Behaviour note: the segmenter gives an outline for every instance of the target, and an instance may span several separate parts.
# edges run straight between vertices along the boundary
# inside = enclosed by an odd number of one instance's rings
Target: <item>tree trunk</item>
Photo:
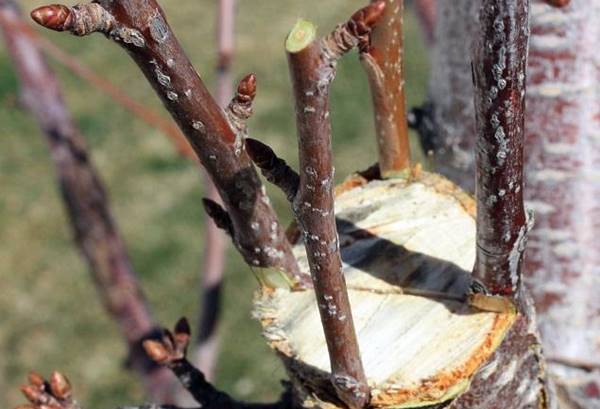
[[[532,19],[528,82],[525,158],[525,197],[528,205],[535,210],[535,226],[531,232],[525,258],[525,280],[534,297],[541,334],[552,374],[558,379],[557,390],[562,404],[569,408],[600,406],[600,343],[600,306],[597,295],[600,249],[595,238],[599,234],[600,182],[597,174],[600,158],[598,131],[600,127],[600,92],[597,84],[600,72],[595,43],[600,36],[597,22],[600,15],[600,3],[596,1],[573,0],[564,8],[555,8],[540,0],[532,1]],[[472,192],[474,162],[468,152],[472,152],[475,143],[471,99],[472,92],[468,53],[478,35],[476,15],[481,1],[438,2],[438,17],[430,91],[431,109],[435,132],[424,141],[426,146],[433,146],[435,168]]]

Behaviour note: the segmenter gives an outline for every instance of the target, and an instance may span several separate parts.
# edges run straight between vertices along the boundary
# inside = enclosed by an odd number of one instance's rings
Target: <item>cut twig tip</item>
[[[38,24],[46,28],[58,31],[62,31],[69,30],[73,23],[73,14],[70,8],[64,5],[58,4],[54,4],[52,5],[42,6],[35,9],[30,13],[31,18]]]

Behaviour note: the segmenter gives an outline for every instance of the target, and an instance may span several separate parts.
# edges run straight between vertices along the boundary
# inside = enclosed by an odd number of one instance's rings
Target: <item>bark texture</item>
[[[561,400],[570,399],[567,407],[592,407],[600,405],[600,380],[597,339],[600,331],[598,298],[595,291],[598,287],[597,257],[600,253],[593,239],[598,231],[597,215],[599,206],[598,181],[598,140],[600,96],[598,89],[599,66],[595,43],[599,37],[597,20],[600,12],[598,3],[579,0],[557,4],[536,0],[531,5],[532,15],[527,104],[525,166],[525,201],[535,212],[535,226],[530,233],[524,268],[525,280],[535,299],[538,320],[546,354],[551,364],[551,373],[560,379],[557,389]],[[478,31],[475,13],[480,1],[438,2],[439,16],[430,93],[434,109],[435,134],[428,140],[434,142],[436,168],[468,188],[471,184],[472,160],[461,161],[462,153],[472,151],[474,144],[474,117],[469,114],[471,107],[461,101],[469,101],[471,92],[466,55]],[[443,141],[463,149],[446,149]]]
[[[246,261],[260,277],[266,271],[276,270],[288,275],[291,281],[298,281],[298,269],[283,230],[266,195],[262,184],[244,148],[244,135],[233,130],[222,111],[207,89],[188,59],[167,22],[163,11],[155,0],[110,1],[102,0],[95,3],[79,5],[64,11],[61,6],[48,6],[33,10],[32,17],[39,23],[49,28],[61,31],[68,30],[77,35],[85,35],[95,32],[102,32],[125,48],[144,74],[189,141],[217,188],[234,225],[234,243]]]
[[[480,19],[481,39],[476,43],[472,67],[475,90],[475,107],[477,136],[476,157],[477,251],[474,275],[481,280],[493,294],[513,296],[517,293],[521,280],[522,255],[530,226],[526,218],[523,200],[523,159],[526,73],[529,31],[529,1],[484,0],[481,8]]]
[[[331,123],[329,119],[329,88],[334,77],[337,60],[346,52],[368,38],[373,24],[380,19],[385,6],[384,2],[379,1],[355,13],[348,22],[340,26],[331,34],[323,39],[315,39],[315,27],[307,22],[299,22],[289,35],[286,45],[295,101],[300,167],[300,176],[298,190],[291,205],[303,235],[322,324],[329,353],[333,385],[340,399],[352,408],[362,408],[369,402],[369,390],[361,361],[345,280],[342,273],[340,252],[334,212],[334,174],[331,141]]]
[[[138,280],[110,210],[105,189],[92,163],[83,138],[73,121],[66,107],[56,78],[49,68],[39,49],[18,28],[22,21],[15,3],[9,0],[1,0],[0,5],[0,21],[7,46],[20,80],[22,101],[35,118],[47,140],[56,170],[60,188],[76,243],[85,258],[102,301],[111,318],[118,324],[120,331],[130,350],[130,364],[141,376],[150,398],[161,401],[170,401],[169,389],[171,378],[165,371],[157,369],[141,350],[140,345],[141,339],[151,334],[155,326]]]
[[[600,34],[600,3],[596,1],[573,0],[567,7],[556,9],[536,1],[533,6],[532,39],[530,48],[526,166],[526,197],[536,213],[536,224],[529,241],[525,266],[527,281],[535,297],[539,324],[548,358],[554,363],[553,372],[565,381],[561,387],[583,407],[600,407],[600,298],[597,293],[600,286],[600,247],[597,238],[600,233],[600,63],[597,44]]]
[[[367,74],[371,90],[375,120],[380,172],[385,177],[397,175],[403,172],[408,173],[410,166],[410,153],[405,103],[403,57],[404,50],[403,43],[403,24],[404,0],[387,0],[384,12],[380,22],[373,30],[368,43],[359,44],[361,62]]]

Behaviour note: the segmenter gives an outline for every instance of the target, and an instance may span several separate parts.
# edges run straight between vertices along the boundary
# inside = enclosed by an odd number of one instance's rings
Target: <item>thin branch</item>
[[[437,15],[437,0],[413,0],[412,2],[413,8],[420,24],[423,34],[424,32],[426,43],[431,46],[435,40],[435,30]]]
[[[244,148],[243,136],[235,133],[217,104],[192,66],[166,21],[163,11],[155,0],[101,0],[95,3],[79,5],[71,8],[56,5],[39,8],[32,12],[32,17],[43,26],[60,31],[68,30],[77,35],[85,35],[94,32],[102,32],[125,48],[140,68],[182,130],[217,187],[234,225],[235,243],[246,261],[258,276],[274,272],[285,275],[289,281],[296,282],[300,273],[283,230],[266,196],[261,182]]]
[[[96,170],[93,165],[84,140],[72,120],[63,100],[57,79],[49,68],[41,52],[30,39],[15,27],[23,24],[15,3],[10,0],[0,0],[0,21],[8,49],[19,77],[24,104],[32,114],[46,137],[54,163],[64,202],[73,230],[75,242],[86,260],[97,289],[107,312],[118,325],[122,336],[129,346],[131,366],[140,374],[148,392],[152,398],[166,401],[170,400],[170,394],[166,389],[170,375],[164,371],[157,369],[137,347],[140,341],[153,332],[154,324],[136,274],[132,266],[124,244],[111,213],[105,189]]]
[[[404,0],[385,0],[386,6],[381,22],[374,29],[369,41],[363,41],[359,44],[361,62],[367,74],[371,90],[376,128],[376,138],[378,146],[380,171],[383,177],[391,177],[408,172],[410,165],[410,152],[404,90],[403,47],[403,14]]]
[[[331,125],[329,119],[329,87],[334,77],[337,60],[347,51],[368,39],[372,26],[381,16],[385,6],[385,1],[379,1],[356,12],[349,21],[323,39],[316,39],[316,29],[310,22],[299,21],[288,36],[286,47],[294,93],[300,164],[300,182],[297,194],[293,201],[293,209],[303,234],[332,369],[332,382],[340,399],[351,408],[361,408],[369,403],[369,389],[363,369],[346,286],[343,275],[334,210],[334,180],[331,145]]]
[[[300,182],[300,175],[294,170],[282,159],[278,157],[275,153],[268,145],[264,144],[257,140],[249,138],[246,141],[246,147],[249,155],[253,161],[261,170],[262,174],[266,177],[268,181],[280,188],[286,196],[289,201],[292,203],[297,194]]]
[[[477,253],[474,275],[482,281],[493,294],[517,296],[521,282],[521,264],[527,233],[531,225],[525,213],[523,199],[523,163],[525,87],[529,30],[529,0],[508,1],[504,0],[484,0],[481,10],[480,19],[482,38],[476,47],[473,62],[473,76],[475,87],[475,104],[477,131],[476,161],[477,165],[476,197],[477,201]]]
[[[193,363],[198,366],[209,380],[213,379],[219,348],[218,326],[220,315],[221,296],[223,284],[223,273],[225,261],[226,239],[223,233],[219,231],[219,227],[210,217],[205,224],[203,262],[202,269],[201,292],[202,307],[199,316],[199,331],[193,355]],[[224,109],[229,103],[233,92],[231,67],[234,50],[235,0],[219,0],[219,9],[217,17],[217,42],[218,62],[216,68],[217,83],[216,90],[216,103]],[[205,175],[205,190],[207,198],[216,204],[222,202],[217,189],[208,175]],[[233,237],[233,229],[229,218],[228,233]]]
[[[177,377],[183,386],[204,409],[244,409],[248,408],[263,409],[283,409],[289,407],[291,403],[289,392],[285,392],[280,401],[270,404],[250,404],[237,401],[227,394],[219,390],[207,381],[203,373],[191,364],[187,359],[186,355],[191,333],[187,319],[183,318],[177,322],[173,332],[165,328],[162,341],[149,340],[144,343],[144,347],[149,356],[156,362],[169,368]]]
[[[220,204],[213,200],[208,198],[204,198],[203,201],[204,208],[206,212],[216,226],[217,227],[225,232],[232,237],[234,233],[233,230],[233,225],[228,213]]]

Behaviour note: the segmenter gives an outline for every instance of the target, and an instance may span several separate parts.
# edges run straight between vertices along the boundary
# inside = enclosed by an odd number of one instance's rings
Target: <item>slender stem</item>
[[[371,90],[375,119],[380,171],[383,177],[391,177],[407,172],[410,166],[410,152],[405,103],[403,57],[403,16],[404,0],[386,0],[386,7],[380,24],[375,27],[371,36],[370,44],[366,43],[361,44],[361,60],[366,71]]]
[[[370,27],[381,17],[385,4],[381,0],[354,14],[350,20],[324,39],[316,39],[316,28],[309,22],[299,21],[288,36],[286,47],[294,93],[300,165],[300,181],[297,193],[293,201],[293,209],[303,234],[316,296],[330,358],[333,385],[340,399],[351,408],[362,408],[369,402],[369,390],[363,368],[348,295],[343,274],[334,211],[334,175],[331,144],[331,124],[329,118],[329,87],[335,75],[336,62],[344,52],[366,40],[370,32]]]
[[[477,135],[476,159],[477,167],[476,195],[477,203],[477,252],[474,273],[493,294],[516,296],[521,282],[521,264],[527,233],[530,227],[524,210],[523,197],[523,158],[525,103],[525,89],[529,28],[529,0],[484,0],[481,8],[480,21],[482,37],[475,49],[473,64],[473,74],[475,86],[475,104]]]
[[[220,316],[220,308],[226,245],[225,236],[211,218],[206,218],[205,228],[201,292],[202,308],[199,320],[199,331],[193,359],[196,364],[209,380],[213,379],[219,348],[217,329]],[[217,21],[217,51],[219,56],[216,71],[217,78],[216,99],[218,105],[224,108],[229,104],[233,93],[233,85],[231,69],[234,46],[235,10],[235,0],[220,0]],[[206,197],[212,201],[221,202],[219,194],[210,177],[206,176],[205,181]]]
[[[177,323],[173,332],[167,329],[163,330],[162,340],[151,340],[144,342],[144,348],[147,354],[156,362],[169,368],[178,379],[184,388],[191,394],[195,401],[199,403],[203,409],[217,409],[274,408],[284,408],[289,407],[291,402],[289,390],[284,391],[280,401],[270,404],[250,404],[238,401],[234,399],[226,393],[218,389],[210,383],[202,372],[187,360],[187,351],[191,333],[187,319],[182,318]]]
[[[433,44],[435,40],[435,29],[437,17],[437,0],[413,0],[412,4],[419,21],[420,25],[425,36],[426,43],[429,45]]]
[[[138,65],[185,135],[216,186],[233,222],[235,233],[234,241],[247,263],[254,268],[281,271],[293,280],[300,273],[284,232],[266,195],[262,184],[244,148],[243,136],[235,133],[221,110],[192,66],[166,21],[163,11],[155,0],[101,0],[94,3],[84,4],[71,8],[63,6],[46,6],[33,11],[32,16],[38,23],[56,30],[68,30],[78,35],[85,35],[97,31],[102,32],[122,45]]]
[[[61,191],[74,235],[74,239],[86,261],[105,308],[111,317],[118,325],[122,335],[129,346],[131,366],[140,374],[149,394],[155,400],[170,401],[169,384],[169,374],[162,370],[155,371],[152,364],[143,353],[136,353],[138,342],[153,330],[154,324],[140,285],[111,212],[105,189],[93,164],[83,138],[73,122],[64,102],[58,82],[40,51],[27,35],[23,35],[19,28],[23,24],[16,4],[11,0],[0,0],[0,23],[8,49],[20,80],[24,104],[32,114],[46,137],[56,169]]]

